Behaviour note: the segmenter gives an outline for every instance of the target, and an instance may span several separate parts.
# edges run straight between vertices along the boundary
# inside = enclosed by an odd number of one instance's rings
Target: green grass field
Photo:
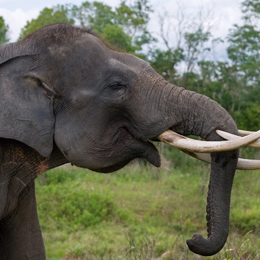
[[[107,174],[96,173],[75,167],[65,166],[49,171],[36,179],[36,190],[39,216],[45,242],[47,258],[51,260],[62,259],[133,259],[137,260],[164,259],[234,259],[249,260],[260,259],[260,171],[250,172],[237,171],[232,194],[230,235],[225,248],[218,254],[212,257],[202,257],[189,252],[185,241],[193,236],[193,232],[198,232],[206,236],[206,226],[205,213],[207,188],[210,168],[205,164],[178,152],[165,151],[166,158],[173,157],[170,161],[165,161],[162,168],[158,169],[136,162],[115,173]]]

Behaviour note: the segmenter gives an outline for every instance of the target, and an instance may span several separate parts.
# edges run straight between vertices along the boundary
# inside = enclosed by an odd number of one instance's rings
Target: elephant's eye
[[[109,86],[110,88],[111,89],[116,91],[121,90],[126,88],[126,85],[118,84],[114,84]]]
[[[45,89],[47,98],[52,99],[56,96],[54,92],[51,87],[49,87],[46,83],[41,80],[36,76],[34,75],[29,74],[24,76],[26,77],[24,78],[29,78],[33,80],[33,81],[37,83],[38,86],[44,89]]]
[[[108,93],[110,97],[116,97],[114,98],[121,96],[125,94],[127,90],[127,85],[121,84],[116,84],[118,83],[109,85],[109,93]]]
[[[117,100],[119,97],[121,101],[121,98],[127,93],[128,89],[128,85],[121,82],[117,82],[117,81],[107,85],[103,90],[101,96],[102,98],[112,100],[110,99],[114,99]]]
[[[49,86],[45,83],[40,80],[36,80],[38,81],[38,85],[43,88],[45,89],[46,93],[46,97],[50,99],[54,99],[52,98],[56,95],[55,94]]]
[[[52,90],[46,83],[42,82],[41,83],[44,88],[45,88],[46,92],[46,96],[51,99],[52,98],[53,98],[55,94]]]

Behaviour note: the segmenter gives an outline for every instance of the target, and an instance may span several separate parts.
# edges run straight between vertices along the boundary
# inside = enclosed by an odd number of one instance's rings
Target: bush
[[[43,228],[52,223],[58,228],[64,228],[69,227],[72,229],[95,225],[105,220],[107,221],[116,214],[116,208],[113,202],[110,194],[107,190],[98,192],[94,191],[81,189],[75,185],[68,185],[73,183],[69,181],[67,185],[50,184],[42,187],[40,196],[45,198],[38,203],[38,206],[41,223]]]

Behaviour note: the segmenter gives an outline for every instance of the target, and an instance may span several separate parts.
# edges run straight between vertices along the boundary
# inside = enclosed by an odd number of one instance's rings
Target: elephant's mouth
[[[160,167],[161,163],[161,160],[160,155],[158,150],[155,146],[155,145],[150,142],[152,141],[146,141],[145,143],[145,147],[148,148],[143,154],[144,155],[140,157],[146,159],[153,165],[157,167]]]
[[[120,132],[120,140],[128,140],[123,145],[127,144],[127,148],[130,156],[129,160],[125,160],[116,165],[121,168],[134,159],[139,158],[146,159],[148,162],[157,167],[160,167],[161,163],[160,155],[159,152],[154,144],[152,142],[157,139],[155,138],[150,138],[146,139],[142,138],[139,138],[127,128],[123,127]]]
[[[153,165],[157,167],[160,167],[160,163],[161,161],[159,153],[156,147],[149,141],[138,141],[139,150],[138,151],[133,149],[133,147],[129,148],[134,150],[132,150],[129,154],[128,152],[128,158],[124,160],[120,160],[120,161],[108,166],[97,168],[93,168],[93,169],[90,167],[91,170],[102,173],[110,173],[119,170],[136,158],[142,158],[147,160]],[[144,143],[141,145],[144,147],[140,147],[140,143]]]
[[[95,142],[93,146],[95,149],[90,152],[86,149],[88,153],[86,156],[85,152],[81,158],[69,158],[67,159],[75,165],[80,167],[84,167],[94,171],[104,173],[108,173],[116,171],[122,168],[133,160],[136,159],[145,159],[154,166],[159,167],[161,161],[159,153],[157,149],[150,139],[143,139],[138,137],[129,131],[127,127],[123,126],[118,128],[116,132],[109,132],[109,129],[104,139],[99,139],[99,142]]]

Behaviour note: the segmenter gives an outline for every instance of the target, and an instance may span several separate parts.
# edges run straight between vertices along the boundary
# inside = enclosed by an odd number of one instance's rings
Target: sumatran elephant
[[[50,169],[69,162],[77,166],[105,173],[115,171],[123,167],[135,158],[145,158],[153,165],[160,166],[160,155],[151,141],[158,139],[174,144],[177,139],[181,142],[186,140],[183,136],[169,135],[165,130],[172,130],[181,135],[196,135],[205,139],[202,149],[207,141],[224,141],[216,132],[217,128],[237,135],[237,127],[231,117],[219,104],[205,96],[184,89],[171,84],[166,81],[152,69],[148,63],[132,55],[115,51],[109,48],[97,37],[89,31],[64,24],[46,26],[18,42],[0,46],[0,221],[0,260],[46,259],[45,251],[37,214],[35,197],[34,180],[38,175]],[[212,255],[218,252],[224,245],[228,235],[230,198],[232,183],[238,160],[238,146],[229,147],[228,151],[211,150],[211,175],[208,196],[207,215],[208,239],[196,233],[192,239],[187,241],[190,250],[201,255]],[[179,149],[192,153],[193,149],[185,145]],[[211,142],[219,146],[233,141]]]

